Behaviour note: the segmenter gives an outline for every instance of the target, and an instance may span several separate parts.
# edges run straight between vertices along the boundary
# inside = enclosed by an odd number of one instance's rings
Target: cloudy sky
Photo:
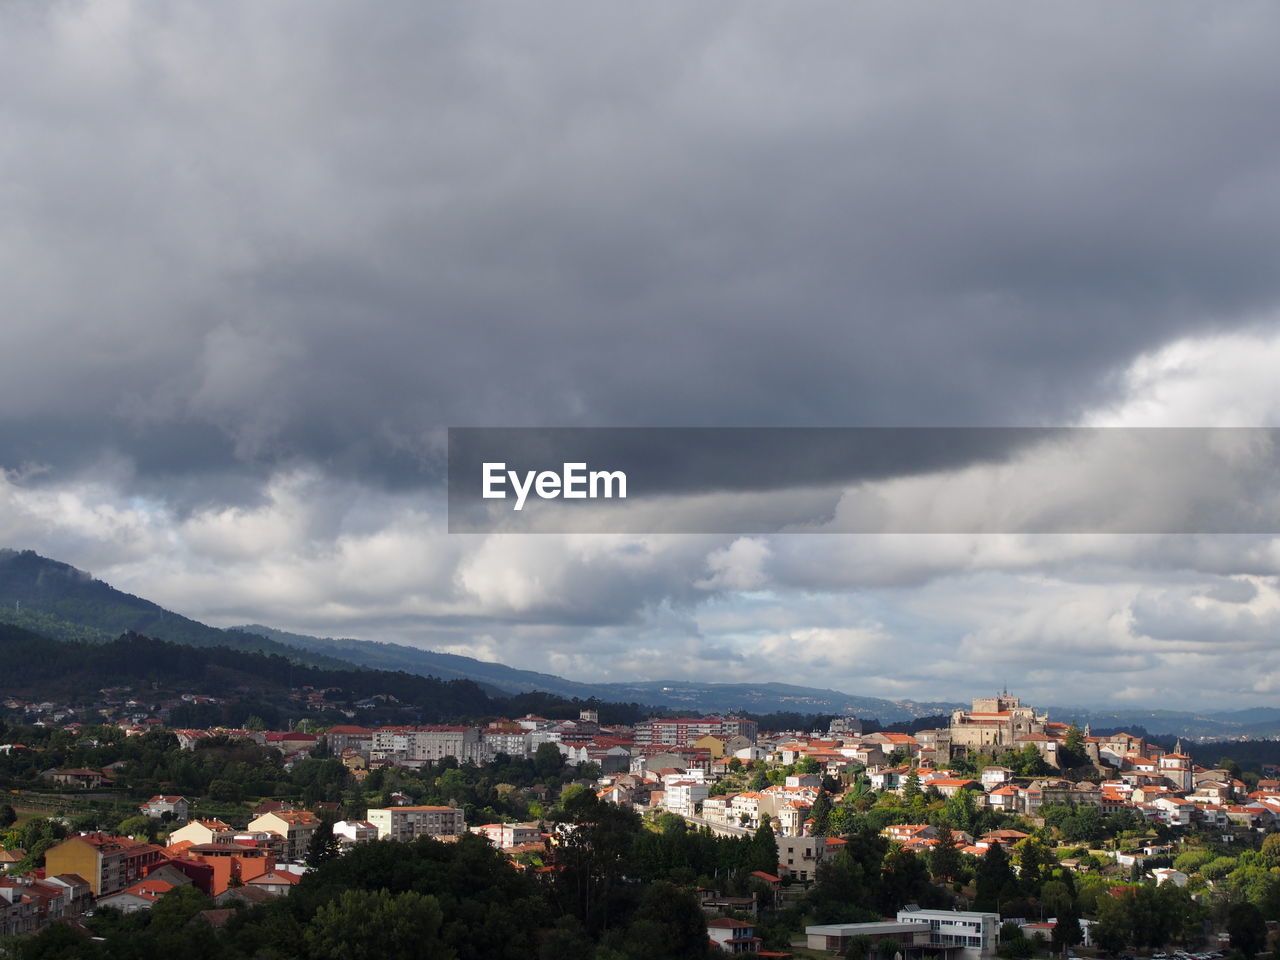
[[[19,0],[0,6],[0,545],[38,550],[198,619],[412,643],[588,679],[785,680],[880,696],[961,699],[1004,685],[1040,702],[1221,707],[1273,703],[1280,688],[1280,539],[1264,535],[447,535],[443,430],[450,426],[1280,426],[1280,58],[1280,9],[1269,3],[885,4],[815,3],[501,3]],[[937,494],[937,478],[888,480],[883,496],[921,510]],[[1000,498],[998,476],[947,476]],[[1195,470],[1167,474],[1175,493]]]

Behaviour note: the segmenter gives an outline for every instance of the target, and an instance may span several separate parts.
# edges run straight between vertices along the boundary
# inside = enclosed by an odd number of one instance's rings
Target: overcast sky
[[[1266,536],[450,536],[445,532],[443,434],[447,426],[1212,426],[1280,426],[1280,57],[1280,9],[1271,3],[879,4],[846,3],[506,3],[16,0],[0,7],[0,545],[38,550],[180,612],[221,626],[254,621],[296,631],[413,643],[585,679],[783,680],[890,697],[963,699],[1005,685],[1035,702],[1220,707],[1273,703],[1280,688],[1280,539]],[[907,477],[879,492],[914,509],[934,495]],[[1000,478],[980,472],[946,477],[1000,496]],[[1172,497],[1195,472],[1169,474]]]

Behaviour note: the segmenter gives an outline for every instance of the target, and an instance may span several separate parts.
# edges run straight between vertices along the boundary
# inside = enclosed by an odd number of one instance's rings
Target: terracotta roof
[[[301,879],[300,875],[282,871],[272,871],[267,873],[262,874],[247,881],[248,885],[280,885],[282,884],[293,885],[297,884]]]

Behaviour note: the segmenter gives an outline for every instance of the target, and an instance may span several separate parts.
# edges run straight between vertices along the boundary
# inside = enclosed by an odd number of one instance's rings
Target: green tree
[[[942,815],[953,828],[969,832],[973,832],[977,823],[977,812],[973,792],[966,789],[961,789],[946,800]]]
[[[874,945],[874,941],[867,935],[856,935],[848,939],[841,956],[848,960],[870,960]]]
[[[1070,891],[1065,882],[1054,879],[1043,883],[1040,890],[1039,897],[1047,915],[1054,916],[1072,912],[1074,908],[1073,898]]]
[[[556,815],[567,834],[557,849],[558,870],[555,875],[555,891],[563,909],[575,915],[589,934],[597,935],[611,924],[622,892],[623,878],[640,830],[640,819],[634,811],[601,801],[593,791],[587,790],[565,799]]]
[[[879,908],[884,915],[891,915],[908,903],[922,900],[927,893],[929,875],[926,866],[915,853],[895,846],[883,857],[878,902]]]
[[[592,960],[594,953],[594,946],[575,917],[565,916],[558,919],[550,930],[545,932],[539,946],[538,960]]]
[[[1068,768],[1084,765],[1088,760],[1085,748],[1085,742],[1083,732],[1074,721],[1069,727],[1059,757],[1059,761],[1062,766]]]
[[[670,884],[652,885],[646,890],[627,930],[627,954],[638,959],[660,957],[676,960],[698,960],[707,956],[707,930],[706,919],[693,895]]]
[[[1063,913],[1057,913],[1057,921],[1053,929],[1051,942],[1055,951],[1065,954],[1068,949],[1080,943],[1084,939],[1078,916],[1073,909]]]
[[[16,940],[8,949],[8,955],[23,960],[81,960],[102,957],[103,953],[98,944],[88,940],[83,934],[62,923],[52,923],[37,935]]]
[[[1002,843],[991,843],[975,870],[975,890],[974,909],[982,911],[997,911],[1006,887],[1014,885],[1015,879]]]
[[[179,886],[164,894],[149,910],[150,929],[176,931],[184,927],[198,912],[214,907],[213,900],[193,886]]]
[[[121,820],[116,829],[119,835],[147,839],[152,838],[154,831],[154,822],[146,816],[138,815]]]
[[[832,805],[829,795],[824,791],[820,791],[810,811],[810,816],[814,821],[812,836],[827,836],[830,828],[830,816],[832,809]]]
[[[1040,840],[1034,837],[1028,837],[1018,842],[1014,848],[1018,861],[1020,882],[1025,895],[1034,897],[1039,895],[1043,867],[1052,861],[1052,855]]]
[[[1032,941],[1025,937],[1019,925],[1015,922],[1007,922],[1001,925],[999,946],[996,954],[1004,960],[1029,960],[1033,955],[1036,946]]]
[[[896,938],[890,937],[884,937],[876,945],[876,952],[880,960],[894,960],[895,956],[901,952],[901,943]]]
[[[1103,951],[1112,956],[1120,954],[1132,940],[1132,925],[1127,900],[1104,894],[1097,897],[1097,921],[1092,931],[1092,939]]]
[[[906,778],[903,785],[902,794],[903,800],[909,804],[921,798],[922,794],[919,775],[916,770],[912,770]]]
[[[1238,950],[1247,958],[1252,958],[1265,947],[1267,934],[1266,923],[1257,907],[1250,903],[1244,902],[1232,905],[1229,911],[1227,926],[1231,946],[1234,950]]]
[[[305,929],[304,937],[309,956],[315,960],[386,960],[390,957],[411,957],[423,960],[452,960],[453,954],[440,938],[443,914],[435,897],[410,891],[394,894],[385,890],[346,890],[335,900],[321,906]]]
[[[961,858],[955,844],[955,835],[950,825],[944,822],[936,827],[937,843],[930,850],[930,868],[932,876],[938,880],[948,881],[956,877],[961,872]]]
[[[807,903],[817,923],[872,921],[881,915],[872,907],[879,901],[882,864],[889,847],[888,842],[870,829],[850,836],[845,846],[833,857],[828,857],[818,864],[815,884],[808,894]]]
[[[744,865],[748,872],[757,870],[772,874],[777,871],[779,862],[776,838],[771,825],[770,819],[766,813],[761,819],[761,823],[751,840],[750,846]]]
[[[556,744],[552,743],[543,743],[538,746],[533,758],[534,765],[538,775],[544,779],[553,779],[559,777],[565,763],[564,758]]]
[[[338,857],[340,853],[340,844],[334,833],[332,820],[326,817],[313,832],[308,844],[305,861],[308,866],[315,868]]]

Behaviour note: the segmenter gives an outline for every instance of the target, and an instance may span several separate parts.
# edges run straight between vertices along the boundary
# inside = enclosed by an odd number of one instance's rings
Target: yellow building
[[[722,759],[725,752],[725,740],[712,734],[708,734],[696,740],[692,745],[696,749],[709,749],[712,759]]]
[[[47,875],[75,874],[87,880],[95,897],[107,895],[123,889],[145,877],[145,868],[165,857],[161,848],[122,837],[111,836],[101,833],[92,833],[69,838],[46,851],[45,858]]]

